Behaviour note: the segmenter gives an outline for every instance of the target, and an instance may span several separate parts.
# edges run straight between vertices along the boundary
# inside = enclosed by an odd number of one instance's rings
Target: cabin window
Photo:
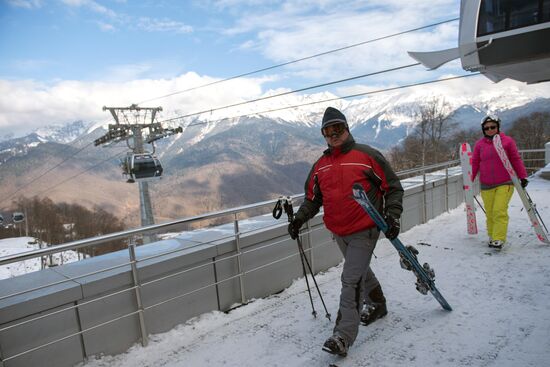
[[[481,36],[524,27],[550,21],[550,0],[481,0],[479,13],[478,30],[477,35]]]

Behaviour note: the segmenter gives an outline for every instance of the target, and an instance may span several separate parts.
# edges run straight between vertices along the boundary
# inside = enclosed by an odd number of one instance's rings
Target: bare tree
[[[29,234],[43,242],[52,245],[60,244],[68,241],[86,238],[124,230],[124,223],[109,212],[97,207],[90,211],[81,205],[64,203],[56,204],[51,199],[34,197],[32,198],[20,197],[11,204],[16,209],[12,211],[25,211],[27,215],[26,220],[29,227]],[[126,244],[123,240],[117,240],[97,248],[92,254],[99,254],[125,248]],[[4,237],[8,233],[0,233]]]
[[[546,142],[550,141],[550,113],[546,112],[536,112],[518,119],[514,121],[512,127],[506,132],[516,140],[517,145],[520,150],[531,149],[540,149],[544,148]],[[534,152],[525,152],[522,156],[529,174],[545,164],[544,158],[540,153]]]
[[[519,149],[539,149],[543,148],[546,142],[550,141],[550,113],[546,112],[536,112],[518,119],[514,121],[512,127],[506,132],[513,137],[517,144]]]
[[[450,123],[450,115],[451,109],[449,103],[443,98],[434,96],[424,104],[419,106],[418,110],[414,112],[414,119],[418,122],[413,134],[420,139],[422,150],[422,154],[421,161],[422,165],[438,162],[446,149],[444,144],[442,144],[442,139],[447,136],[456,126]],[[427,152],[430,156],[426,159]]]
[[[421,165],[436,163],[447,158],[449,154],[449,148],[446,140],[456,128],[456,124],[451,123],[450,115],[451,111],[449,103],[443,98],[434,96],[412,112],[412,118],[417,123],[412,133],[406,137],[401,145],[392,149],[389,154],[391,161],[397,170],[412,168]]]

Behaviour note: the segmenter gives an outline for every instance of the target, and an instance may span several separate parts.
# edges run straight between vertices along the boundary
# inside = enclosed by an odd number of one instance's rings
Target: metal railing
[[[229,216],[230,215],[234,217],[235,229],[235,237],[238,233],[238,214],[259,208],[275,205],[277,199],[266,201],[213,212],[187,218],[121,231],[110,234],[102,235],[91,238],[73,241],[67,243],[29,251],[11,255],[0,257],[0,266],[6,265],[12,263],[52,255],[56,253],[104,244],[110,241],[127,238],[138,235],[166,233],[175,230],[180,227],[197,222]],[[410,176],[412,174],[421,174],[423,184],[427,184],[427,173],[442,169],[443,168],[447,169],[458,164],[459,160],[454,160],[446,162],[409,170],[397,172],[398,177]],[[292,200],[302,200],[305,194],[291,195]]]
[[[143,283],[139,280],[137,263],[184,251],[180,249],[164,252],[137,260],[135,241],[131,241],[128,247],[128,260],[119,264],[44,285],[3,295],[0,300],[18,296],[53,286],[121,268],[130,267],[132,282],[131,286],[102,296],[22,321],[0,328],[0,333],[55,315],[82,307],[127,292],[134,292],[137,308],[136,310],[87,328],[62,337],[9,356],[0,355],[0,366],[9,361],[51,345],[88,332],[132,316],[138,316],[142,345],[147,345],[147,333],[144,312],[151,309],[198,292],[207,288],[214,287],[232,280],[238,279],[241,302],[243,305],[247,300],[243,279],[245,275],[300,255],[297,250],[289,255],[275,259],[253,269],[244,270],[242,262],[243,255],[256,251],[262,251],[289,239],[285,239],[247,250],[243,250],[240,245],[241,236],[260,230],[265,230],[283,225],[282,221],[242,232],[239,223],[239,214],[267,207],[272,208],[277,200],[270,200],[262,202],[158,224],[123,231],[22,253],[0,257],[0,266],[50,255],[60,252],[105,244],[113,240],[141,235],[158,234],[176,230],[187,224],[229,216],[233,216],[233,233],[224,237],[218,237],[208,242],[198,242],[184,249],[213,244],[219,241],[233,239],[237,251],[229,256],[189,268]],[[144,307],[141,291],[144,287],[208,266],[233,259],[237,261],[237,274],[228,277],[189,291],[160,301]],[[428,202],[426,196],[426,186],[430,179],[430,175],[438,179],[445,176],[445,196],[448,197],[449,170],[457,166],[459,161],[455,160],[429,166],[398,172],[398,177],[409,176],[413,174],[421,175],[421,180],[403,179],[404,184],[409,180],[411,185],[422,185],[423,194],[423,222],[426,222]],[[308,224],[301,233],[308,238],[309,248],[305,249],[311,258],[313,267],[313,249],[330,244],[332,240],[324,241],[313,246],[310,239],[311,234],[321,228],[312,229]],[[293,195],[292,199],[298,201],[303,200],[303,195]],[[448,201],[444,209],[449,210]]]
[[[527,149],[521,150],[519,152],[528,174],[532,174],[535,171],[545,166],[545,149]]]
[[[226,278],[161,301],[144,308],[140,292],[142,288],[198,269],[234,259],[255,251],[261,251],[280,244],[287,239],[271,243],[267,245],[245,251],[239,251],[235,254],[209,263],[199,265],[159,278],[141,284],[137,275],[137,260],[135,254],[135,244],[130,244],[129,249],[129,261],[116,266],[107,268],[91,273],[84,274],[77,277],[72,277],[60,282],[53,283],[0,297],[0,300],[7,298],[78,279],[91,275],[130,265],[132,270],[133,286],[120,290],[86,301],[38,316],[0,328],[0,333],[49,317],[65,312],[83,307],[134,290],[138,307],[136,310],[90,327],[29,349],[19,353],[0,359],[0,364],[7,362],[51,345],[111,324],[125,318],[136,315],[139,317],[139,322],[142,346],[147,346],[148,340],[144,317],[144,311],[149,310],[167,303],[193,294],[205,289],[219,285],[281,262],[295,256],[300,256],[298,251],[287,256],[276,259],[260,266],[255,267],[245,271],[240,268],[238,274]],[[316,248],[327,245],[333,241],[326,241],[304,250],[311,253]],[[164,256],[171,252],[163,252],[163,253],[140,259],[144,261]],[[241,296],[244,304],[245,300],[243,284],[241,281]],[[313,231],[305,231],[301,234],[309,236]],[[280,226],[279,222],[269,227]],[[259,229],[254,229],[247,232],[254,232]],[[194,246],[209,244],[206,242]],[[222,239],[217,237],[213,242]],[[243,231],[240,235],[248,233]],[[182,249],[172,252],[178,252]]]

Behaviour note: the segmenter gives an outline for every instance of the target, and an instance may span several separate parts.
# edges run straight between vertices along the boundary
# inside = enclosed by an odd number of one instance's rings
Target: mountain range
[[[328,93],[298,96],[288,96],[269,106],[271,113],[256,113],[267,108],[258,103],[228,111],[218,111],[162,121],[164,127],[183,126],[183,133],[156,141],[154,152],[162,162],[164,170],[162,178],[150,184],[153,208],[157,222],[255,202],[302,192],[304,180],[312,164],[326,147],[320,132],[320,122],[325,108],[330,105],[340,109],[347,117],[351,131],[356,140],[384,151],[397,144],[415,128],[414,110],[431,98],[443,99],[448,103],[451,119],[461,129],[479,128],[479,120],[488,113],[500,115],[504,129],[516,119],[534,112],[550,112],[550,99],[526,93],[515,88],[501,88],[495,93],[480,93],[474,97],[451,97],[420,90],[404,91],[348,101],[339,99]],[[24,137],[4,136],[0,141],[0,210],[13,209],[11,203],[19,195],[48,197],[55,201],[77,202],[87,207],[99,206],[122,218],[131,226],[139,225],[139,202],[137,185],[126,183],[118,163],[129,149],[125,142],[99,147],[93,146],[93,141],[106,133],[106,125],[77,121],[66,125],[44,127]],[[314,104],[312,102],[329,99],[333,101]],[[173,111],[174,115],[184,115],[181,111]],[[286,109],[281,108],[298,105],[304,106]]]

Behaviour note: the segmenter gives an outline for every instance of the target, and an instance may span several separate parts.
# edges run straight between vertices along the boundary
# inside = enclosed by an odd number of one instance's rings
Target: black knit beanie
[[[344,123],[347,130],[348,129],[349,130],[346,118],[338,109],[331,107],[329,107],[325,110],[324,115],[322,121],[321,129],[323,129],[327,127],[335,124]]]

